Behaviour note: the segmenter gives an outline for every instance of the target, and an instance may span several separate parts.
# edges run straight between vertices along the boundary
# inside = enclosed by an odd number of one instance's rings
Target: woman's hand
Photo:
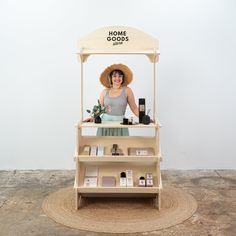
[[[91,117],[87,118],[84,120],[82,121],[85,122],[93,122],[95,120]]]

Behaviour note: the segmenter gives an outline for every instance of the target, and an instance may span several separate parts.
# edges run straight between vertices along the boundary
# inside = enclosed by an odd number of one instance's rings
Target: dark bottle
[[[145,115],[145,109],[146,111],[145,104],[145,98],[139,98],[139,123],[142,123],[143,116]]]

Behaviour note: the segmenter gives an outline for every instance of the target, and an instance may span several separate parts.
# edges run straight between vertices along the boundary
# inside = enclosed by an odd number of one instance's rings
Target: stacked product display
[[[80,63],[81,73],[81,89],[80,96],[81,120],[76,125],[76,144],[75,157],[76,169],[74,186],[75,194],[75,209],[81,208],[81,199],[84,197],[95,197],[99,196],[106,197],[115,197],[119,196],[132,197],[149,197],[154,199],[154,205],[157,209],[161,209],[161,198],[162,184],[160,166],[161,159],[160,136],[160,124],[157,119],[156,110],[156,71],[155,67],[159,54],[159,47],[158,40],[140,31],[133,28],[120,26],[106,27],[98,30],[79,41],[78,59]],[[149,97],[138,99],[138,106],[139,114],[137,123],[132,116],[128,118],[124,116],[123,121],[103,121],[99,124],[91,122],[83,122],[84,106],[84,95],[91,97],[88,91],[83,91],[84,87],[83,83],[87,81],[83,77],[83,64],[91,54],[97,55],[100,54],[118,54],[145,55],[153,64],[153,78],[145,78],[150,82],[152,90],[150,94],[152,101],[149,101]],[[152,135],[116,136],[104,136],[88,135],[83,131],[89,128],[97,130],[98,128],[131,129],[153,130]],[[107,35],[113,31],[127,32],[129,40],[118,45],[107,42]],[[146,109],[147,104],[152,104],[152,119],[149,115],[150,109]]]

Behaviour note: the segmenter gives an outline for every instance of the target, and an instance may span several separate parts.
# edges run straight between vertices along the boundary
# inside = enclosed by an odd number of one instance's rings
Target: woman
[[[126,65],[120,64],[113,64],[104,70],[100,77],[100,81],[106,88],[101,92],[100,97],[100,101],[101,105],[107,107],[107,113],[103,114],[102,120],[107,121],[115,121],[122,122],[126,111],[127,104],[129,104],[131,110],[138,118],[139,113],[132,90],[127,85],[131,83],[133,76],[132,72]],[[129,135],[128,128],[98,128],[97,135],[100,136],[125,136]]]

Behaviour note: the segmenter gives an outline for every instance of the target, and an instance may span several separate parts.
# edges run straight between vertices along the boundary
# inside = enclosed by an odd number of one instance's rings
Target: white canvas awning
[[[88,56],[94,54],[142,54],[147,55],[151,62],[157,62],[159,53],[159,44],[158,40],[143,32],[134,28],[121,26],[113,26],[101,28],[95,31],[80,39],[78,45],[78,60],[85,62]]]

